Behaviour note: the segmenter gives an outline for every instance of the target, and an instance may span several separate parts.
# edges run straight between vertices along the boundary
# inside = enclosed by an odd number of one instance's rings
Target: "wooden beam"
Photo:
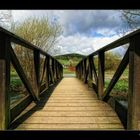
[[[29,93],[30,95],[31,93],[32,98],[33,96],[34,101],[38,101],[39,100],[35,93],[34,92],[31,85],[26,76],[22,67],[21,67],[20,63],[15,54],[11,46],[10,49],[10,58],[14,67],[16,70],[24,85]]]
[[[9,38],[7,38],[4,34],[0,32],[0,130],[4,130],[8,128],[10,123],[10,95],[9,91],[10,79],[10,63],[9,50],[10,42]]]
[[[104,91],[104,52],[99,52],[98,57],[98,95],[99,99],[102,99]]]
[[[93,70],[94,79],[95,79],[96,86],[98,84],[98,77],[97,76],[96,68],[95,68],[94,60],[92,61],[92,70]],[[94,58],[93,58],[94,59]]]
[[[47,60],[45,56],[45,60],[43,66],[42,76],[40,82],[40,87],[44,81],[43,80],[45,73]]]
[[[49,78],[50,71],[50,62],[49,64],[50,60],[48,56],[46,56],[47,63],[46,64],[46,85],[48,89],[49,87],[50,76]]]
[[[93,56],[91,56],[88,58],[89,64],[89,78],[92,82],[93,78],[93,70],[92,66],[93,60]]]
[[[123,72],[127,66],[129,62],[129,49],[128,49],[120,64],[117,69],[115,73],[108,86],[105,91],[103,100],[107,102],[110,97],[109,95],[111,91],[117,82],[118,80],[121,76]]]
[[[133,37],[130,42],[130,46],[129,59],[129,84],[128,101],[128,119],[127,129],[132,130],[140,130],[140,34],[137,34],[139,35]]]
[[[21,100],[20,101],[18,104],[11,108],[10,114],[11,118],[10,116],[11,120],[11,123],[25,108],[32,102],[32,98],[31,95],[29,95],[27,96]]]
[[[34,68],[35,74],[34,78],[35,76],[35,78],[33,82],[34,82],[34,87],[36,90],[36,95],[39,99],[40,87],[40,54],[38,50],[34,50],[34,66],[35,70]],[[33,72],[33,74],[34,74],[34,73]]]

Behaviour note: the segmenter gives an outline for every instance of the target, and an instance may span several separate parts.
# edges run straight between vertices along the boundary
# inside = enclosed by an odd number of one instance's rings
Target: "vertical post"
[[[82,81],[83,75],[83,61],[82,61],[79,66],[80,72],[80,78]]]
[[[89,56],[89,79],[92,80],[93,76],[92,69],[93,57],[94,56]]]
[[[83,64],[84,71],[83,76],[84,79],[83,80],[86,84],[86,66],[87,62],[86,64],[86,59],[84,59]]]
[[[104,52],[99,52],[98,57],[98,95],[99,99],[102,99],[104,91]]]
[[[37,98],[39,98],[40,88],[40,54],[38,50],[34,50],[34,60],[35,74],[35,78],[34,83],[35,87],[33,87],[37,90],[34,92],[38,94],[36,94]],[[37,88],[36,89],[36,87],[37,87]]]
[[[9,93],[10,77],[10,60],[9,55],[10,57],[9,53],[10,41],[4,34],[0,32],[0,130],[4,130],[8,128],[10,123],[10,97]]]
[[[53,60],[54,62],[53,58],[50,59],[51,61],[50,67],[51,66],[50,70],[51,82],[54,83],[54,76],[53,67],[54,69],[53,64],[54,66]]]
[[[50,79],[49,74],[50,76],[50,62],[49,64],[50,60],[48,56],[46,56],[47,63],[46,66],[46,80],[47,78],[46,85],[48,89],[49,87],[49,83]]]
[[[127,125],[127,129],[136,130],[140,130],[140,34],[135,36],[131,39],[130,43],[129,60],[129,84],[128,101],[128,114]]]

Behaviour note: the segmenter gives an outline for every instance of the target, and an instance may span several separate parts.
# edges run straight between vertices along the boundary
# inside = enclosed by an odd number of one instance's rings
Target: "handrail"
[[[33,101],[36,103],[40,100],[40,95],[43,91],[48,89],[51,85],[53,85],[63,77],[63,67],[55,58],[51,56],[47,53],[36,46],[16,35],[0,27],[0,80],[2,81],[0,84],[0,113],[3,114],[0,118],[0,129],[7,129],[12,121]],[[10,79],[10,63],[12,63],[24,85],[29,94],[29,96],[28,96],[16,105],[14,107],[10,108],[10,97],[9,93]],[[19,61],[11,45],[11,43],[17,44],[29,49],[33,51],[33,55],[34,71],[32,74],[34,75],[33,84],[32,86],[30,82],[26,75],[24,70]],[[40,61],[41,55],[45,56],[45,60],[43,68],[43,73],[40,82]],[[45,83],[45,89],[43,88],[42,90],[42,79],[44,76],[46,72]],[[50,61],[51,62],[53,63],[51,65]]]
[[[128,98],[128,124],[127,128],[138,128],[138,122],[140,122],[140,116],[138,112],[140,112],[140,103],[138,99],[140,99],[139,93],[140,89],[140,39],[140,29],[139,29],[109,44],[85,57],[77,64],[76,69],[76,77],[82,80],[86,83],[88,83],[88,81],[93,81],[93,76],[96,83],[92,83],[93,87],[97,94],[99,99],[100,99],[106,102],[110,99],[110,93],[113,88],[119,79],[123,72],[129,63],[129,79]],[[128,49],[120,63],[108,86],[104,92],[104,82],[105,76],[104,78],[105,68],[105,52],[121,46],[125,44],[129,44],[129,45]],[[94,62],[94,57],[98,55],[98,75],[97,75]]]

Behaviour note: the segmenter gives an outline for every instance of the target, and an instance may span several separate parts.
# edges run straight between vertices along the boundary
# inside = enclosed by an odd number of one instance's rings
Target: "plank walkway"
[[[46,103],[42,107],[42,104],[38,105],[37,109],[31,110],[34,112],[33,113],[15,129],[19,130],[109,130],[118,130],[123,129],[123,127],[117,115],[110,106],[106,103],[97,99],[96,94],[90,89],[82,82],[73,76],[72,78],[63,78],[53,92],[51,96]],[[29,111],[32,106],[33,108],[34,104],[32,103],[31,105],[27,107],[25,111]]]

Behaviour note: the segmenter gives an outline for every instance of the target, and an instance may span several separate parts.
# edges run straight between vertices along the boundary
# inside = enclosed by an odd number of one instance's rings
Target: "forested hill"
[[[74,66],[78,64],[78,62],[84,58],[86,56],[79,54],[67,54],[65,55],[55,56],[55,57],[61,64],[65,65],[69,65],[69,61],[71,60],[72,61]]]

